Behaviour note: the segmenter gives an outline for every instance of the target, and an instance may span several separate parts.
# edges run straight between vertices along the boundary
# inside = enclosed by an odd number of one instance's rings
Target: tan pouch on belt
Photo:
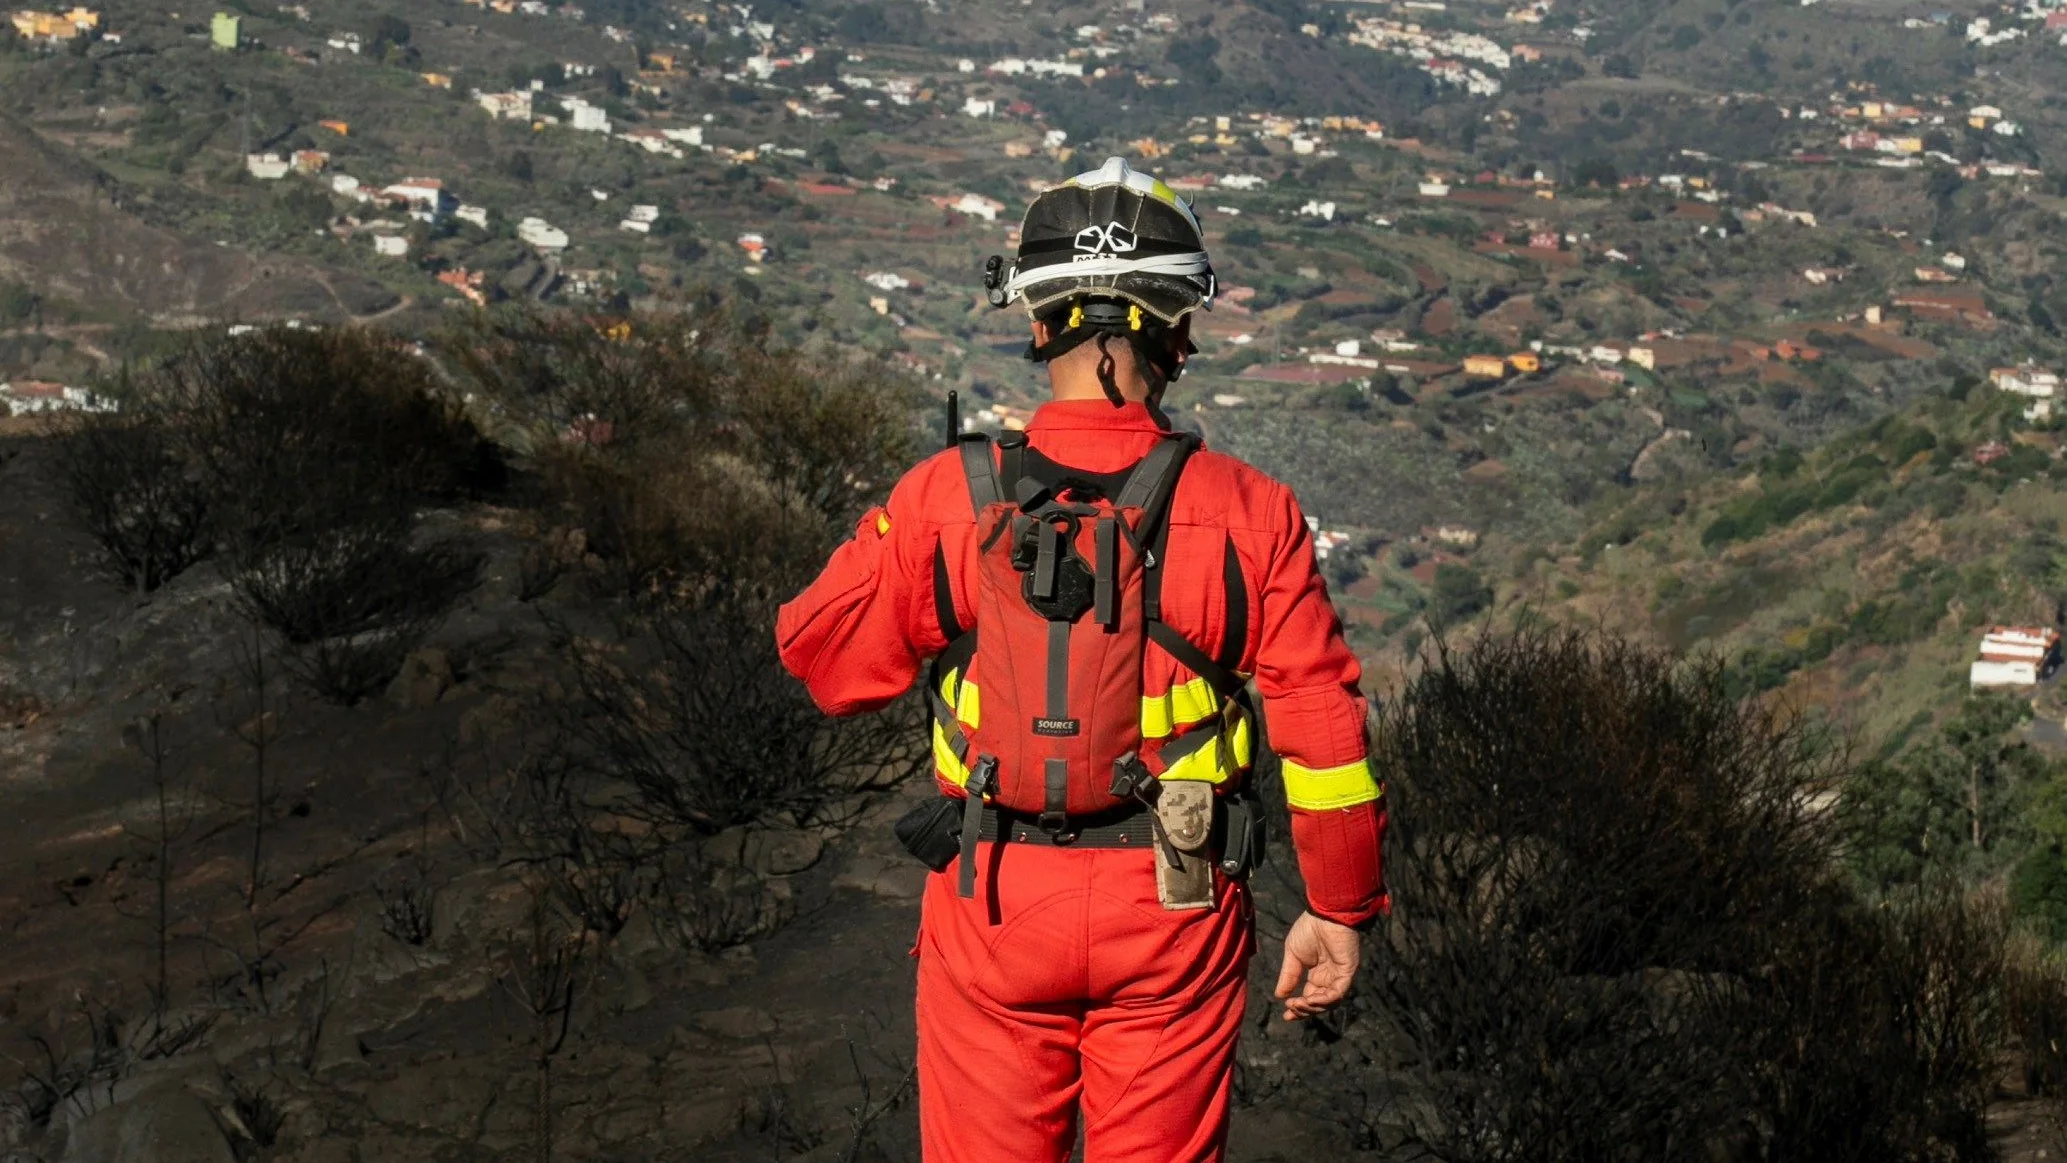
[[[1211,784],[1194,780],[1163,780],[1153,808],[1161,833],[1156,860],[1158,893],[1161,904],[1169,910],[1208,909],[1215,905],[1213,863],[1206,849],[1211,835],[1214,790]]]

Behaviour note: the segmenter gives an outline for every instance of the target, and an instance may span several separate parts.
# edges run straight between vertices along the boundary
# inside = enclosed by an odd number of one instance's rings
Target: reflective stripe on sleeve
[[[1179,727],[1188,726],[1212,717],[1220,708],[1220,699],[1205,678],[1195,678],[1187,682],[1173,685],[1164,695],[1143,696],[1140,721],[1141,735],[1148,739],[1166,738]]]
[[[1382,793],[1365,758],[1334,768],[1314,769],[1286,759],[1281,764],[1288,803],[1295,808],[1318,811],[1349,807],[1379,799]]]

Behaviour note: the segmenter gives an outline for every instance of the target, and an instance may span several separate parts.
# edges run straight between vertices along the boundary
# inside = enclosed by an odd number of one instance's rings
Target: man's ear
[[[1186,314],[1171,330],[1176,366],[1181,369],[1187,364],[1191,346],[1190,339],[1193,319],[1192,315]]]
[[[1030,325],[1033,342],[1037,346],[1046,345],[1053,337],[1053,332],[1046,322],[1037,318],[1030,321]]]

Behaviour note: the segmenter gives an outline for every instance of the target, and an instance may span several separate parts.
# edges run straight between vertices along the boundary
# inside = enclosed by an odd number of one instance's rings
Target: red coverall
[[[1072,1151],[1079,1104],[1085,1114],[1086,1163],[1206,1163],[1223,1158],[1234,1055],[1254,938],[1247,888],[1219,875],[1217,908],[1171,912],[1158,903],[1152,850],[1059,848],[1019,843],[981,846],[977,898],[957,896],[953,867],[928,879],[917,948],[920,1112],[925,1157],[932,1163],[1062,1163]],[[1231,538],[1249,596],[1241,674],[1255,676],[1273,749],[1281,756],[1296,849],[1312,913],[1357,926],[1381,911],[1380,847],[1385,815],[1367,760],[1361,676],[1316,569],[1309,528],[1290,490],[1239,460],[1202,449],[1189,459],[1172,502],[1163,594],[1164,619],[1210,654],[1219,648],[1226,620],[1222,557]],[[925,661],[945,648],[934,599],[935,546],[944,548],[958,622],[974,626],[975,526],[959,456],[948,450],[913,468],[808,589],[783,608],[776,628],[783,659],[829,715],[876,710],[908,691]],[[1140,403],[1116,409],[1104,400],[1049,402],[1027,425],[1028,444],[1054,462],[1090,473],[1121,473],[1147,453],[1162,431]],[[1211,709],[1195,676],[1151,643],[1145,659],[1143,733],[1165,735],[1204,720]],[[942,790],[960,796],[959,779],[941,771]]]

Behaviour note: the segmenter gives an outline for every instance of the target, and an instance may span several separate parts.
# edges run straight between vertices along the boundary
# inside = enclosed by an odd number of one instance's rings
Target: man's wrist
[[[1321,908],[1309,901],[1306,906],[1306,912],[1318,919],[1363,933],[1369,933],[1383,916],[1383,910],[1375,907],[1367,911],[1344,913]]]

